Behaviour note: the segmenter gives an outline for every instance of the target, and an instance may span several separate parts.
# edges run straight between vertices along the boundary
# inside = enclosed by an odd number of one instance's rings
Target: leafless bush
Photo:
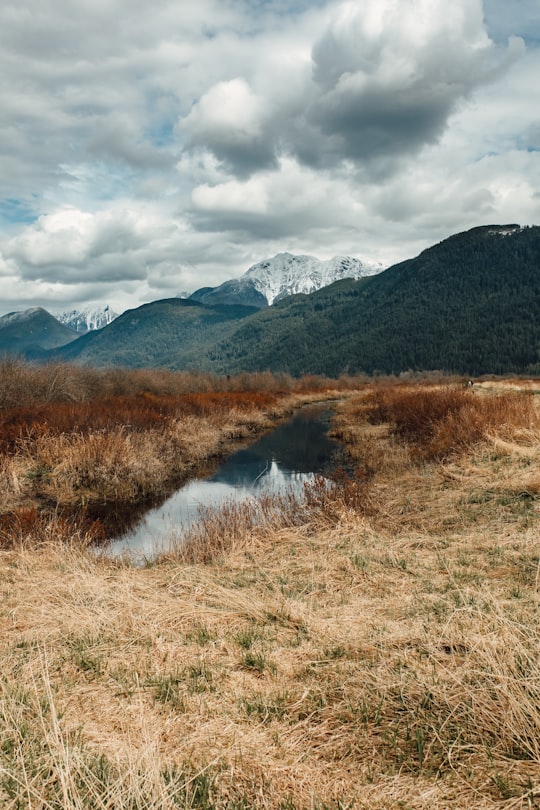
[[[454,386],[436,387],[395,387],[376,388],[362,404],[365,416],[372,424],[389,423],[395,436],[414,447],[417,455],[425,459],[442,459],[453,453],[463,452],[482,439],[493,429],[512,429],[529,427],[534,416],[533,398],[527,393],[504,393],[493,396],[482,396]]]

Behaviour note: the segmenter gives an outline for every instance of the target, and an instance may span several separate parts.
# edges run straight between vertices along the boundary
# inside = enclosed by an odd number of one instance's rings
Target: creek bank
[[[186,531],[209,509],[213,511],[233,503],[238,506],[263,496],[290,495],[303,498],[305,485],[317,475],[330,478],[338,468],[343,468],[344,452],[338,441],[329,436],[333,411],[327,402],[309,404],[296,410],[293,415],[262,435],[259,439],[225,457],[222,462],[204,477],[200,474],[181,487],[166,500],[147,512],[132,530],[125,531],[106,548],[113,556],[127,552],[150,558],[173,543],[180,542]]]
[[[288,395],[277,399],[265,408],[236,409],[204,416],[183,418],[167,422],[158,430],[151,428],[147,431],[133,430],[127,425],[109,432],[97,431],[88,435],[70,434],[45,438],[33,457],[17,459],[20,484],[18,497],[4,505],[4,513],[0,515],[0,541],[3,545],[16,526],[20,515],[27,525],[33,512],[41,521],[48,517],[61,518],[77,530],[91,536],[94,543],[100,543],[127,530],[136,523],[146,511],[159,505],[180,487],[194,478],[211,475],[223,459],[237,449],[249,445],[304,405],[325,399],[318,391],[316,395]],[[328,393],[328,400],[336,400],[336,391]]]

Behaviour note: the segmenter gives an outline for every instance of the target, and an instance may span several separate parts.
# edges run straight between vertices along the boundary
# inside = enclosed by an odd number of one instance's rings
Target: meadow
[[[468,390],[452,381],[401,382],[343,381],[332,429],[354,460],[356,475],[314,480],[302,498],[274,498],[206,513],[185,544],[142,568],[92,552],[86,532],[56,515],[23,518],[36,491],[7,492],[20,520],[4,526],[5,542],[0,557],[0,805],[7,808],[228,808],[318,808],[525,808],[540,805],[540,698],[539,577],[540,414],[535,387],[520,381],[487,381]],[[53,404],[58,417],[3,429],[4,475],[39,489],[40,497],[89,497],[102,486],[68,487],[49,460],[48,482],[17,471],[32,469],[42,440],[124,434],[135,443],[151,433],[144,467],[159,449],[156,437],[186,419],[186,464],[194,464],[191,445],[212,419],[216,438],[208,447],[229,446],[232,433],[258,430],[303,398],[331,396],[323,381],[244,381],[190,381],[191,390],[164,390],[141,379],[140,388],[113,391],[119,402],[159,401],[158,416],[166,426],[137,423],[134,408],[123,425],[121,408],[110,409],[119,417],[85,428],[83,404],[105,402],[111,391],[74,400],[37,397],[27,405],[35,411]],[[192,412],[213,397],[221,403],[240,392],[255,398],[245,410],[238,403]],[[82,407],[77,429],[64,427],[73,402]],[[170,398],[185,401],[186,412],[166,411]],[[6,402],[1,417],[17,412]],[[104,371],[99,384],[110,385]]]

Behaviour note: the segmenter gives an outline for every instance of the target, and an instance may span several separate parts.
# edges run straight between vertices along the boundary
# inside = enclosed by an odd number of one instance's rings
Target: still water
[[[197,520],[201,505],[216,507],[226,500],[235,499],[239,500],[265,493],[285,492],[291,489],[301,491],[304,483],[317,474],[325,474],[332,468],[340,445],[327,436],[331,414],[327,406],[311,405],[303,408],[290,419],[248,447],[240,450],[228,457],[216,470],[210,478],[191,480],[157,508],[149,510],[135,528],[107,545],[106,550],[107,555],[131,554],[136,558],[150,558],[167,549],[168,543]]]

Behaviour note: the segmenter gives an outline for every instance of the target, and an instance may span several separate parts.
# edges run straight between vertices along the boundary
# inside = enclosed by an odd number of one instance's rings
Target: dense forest
[[[536,373],[540,370],[540,227],[520,229],[516,226],[478,228],[455,236],[425,251],[416,258],[394,266],[379,275],[356,282],[341,282],[311,295],[290,298],[241,324],[232,338],[217,345],[214,358],[223,357],[230,367],[283,369],[296,374],[308,372],[332,374],[344,372],[397,373],[407,370],[441,369],[470,374],[519,372]]]

